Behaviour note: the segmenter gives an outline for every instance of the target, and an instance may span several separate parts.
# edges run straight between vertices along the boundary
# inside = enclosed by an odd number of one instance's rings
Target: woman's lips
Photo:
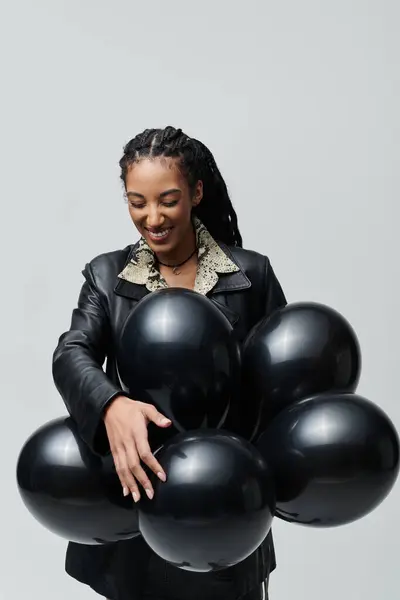
[[[167,228],[160,230],[156,230],[146,229],[148,235],[151,240],[157,243],[164,242],[166,241],[169,236],[172,229],[172,227],[168,228]]]

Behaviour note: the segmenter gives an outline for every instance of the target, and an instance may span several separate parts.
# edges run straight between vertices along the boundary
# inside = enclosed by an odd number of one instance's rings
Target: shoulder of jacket
[[[267,256],[255,251],[234,246],[227,246],[227,248],[238,265],[245,271],[249,270],[250,271],[261,269],[265,271],[269,264],[269,259]]]
[[[127,261],[135,246],[136,245],[130,245],[125,248],[100,254],[95,257],[89,262],[86,264],[84,272],[88,274],[97,282],[109,281],[111,277],[113,281],[123,269]]]

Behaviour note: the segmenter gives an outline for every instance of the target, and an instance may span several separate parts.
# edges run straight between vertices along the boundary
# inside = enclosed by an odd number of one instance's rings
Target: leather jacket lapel
[[[222,302],[226,299],[224,297],[217,299],[214,297],[209,298],[213,303],[225,316],[233,327],[239,320],[239,314],[231,309],[227,306],[226,302]]]
[[[120,296],[121,296],[138,301],[151,292],[144,286],[146,285],[141,285],[132,283],[126,280],[120,279],[119,278],[113,292]]]
[[[206,295],[215,305],[223,313],[233,326],[239,321],[239,315],[229,307],[229,301],[227,297],[232,292],[244,291],[251,287],[251,282],[235,258],[230,250],[225,244],[219,243],[218,246],[233,264],[237,266],[237,270],[232,272],[219,273],[217,282],[212,289],[209,290]],[[119,276],[115,286],[114,291],[117,295],[125,297],[135,301],[139,301],[151,292],[145,284],[135,283]],[[124,269],[131,263],[139,248],[139,243],[133,246],[125,264]]]

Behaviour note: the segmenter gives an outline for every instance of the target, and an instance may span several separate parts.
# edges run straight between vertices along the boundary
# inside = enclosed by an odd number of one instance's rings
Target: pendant
[[[172,271],[174,275],[179,275],[180,273],[180,269],[179,271],[178,267],[174,267]]]

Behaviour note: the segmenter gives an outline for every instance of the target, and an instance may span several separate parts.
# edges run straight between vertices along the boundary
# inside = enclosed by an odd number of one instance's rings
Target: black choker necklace
[[[181,263],[172,265],[164,263],[157,259],[159,264],[161,265],[172,269],[173,274],[178,275],[180,274],[179,267],[183,266],[186,263],[192,258],[197,251],[197,246],[192,253],[183,261]]]

